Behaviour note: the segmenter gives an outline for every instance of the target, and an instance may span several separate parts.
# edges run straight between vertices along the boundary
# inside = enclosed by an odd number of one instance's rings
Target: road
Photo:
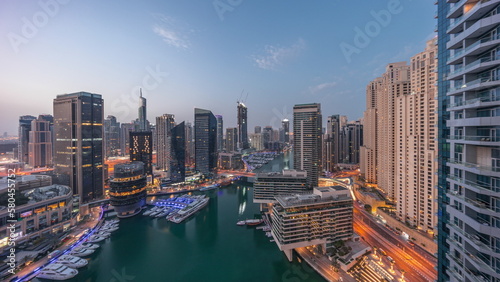
[[[341,270],[339,272],[335,272],[332,267],[331,263],[326,256],[322,255],[315,255],[309,250],[305,247],[300,248],[296,248],[295,251],[314,268],[316,268],[316,271],[321,274],[324,278],[326,277],[328,281],[338,281],[351,282],[355,282],[356,280],[348,274]]]
[[[426,257],[409,245],[403,240],[378,223],[369,215],[363,211],[358,206],[354,210],[354,228],[355,232],[362,236],[364,240],[372,246],[383,249],[387,254],[395,260],[395,269],[405,270],[405,276],[407,281],[434,281],[437,277],[437,273],[434,268],[436,260],[429,255]],[[386,265],[390,265],[386,257],[382,260]]]

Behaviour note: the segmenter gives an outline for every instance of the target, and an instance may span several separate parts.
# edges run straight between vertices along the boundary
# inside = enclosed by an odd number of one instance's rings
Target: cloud
[[[254,55],[253,59],[257,66],[260,68],[268,70],[273,70],[278,66],[284,64],[288,60],[297,56],[305,47],[305,41],[300,38],[292,45],[288,47],[280,47],[269,45],[265,46],[265,55]]]
[[[161,14],[156,14],[152,16],[161,23],[153,25],[153,32],[161,37],[168,45],[181,49],[188,49],[190,45],[186,35],[183,34],[173,18],[165,16]]]
[[[327,83],[323,83],[313,86],[309,87],[309,91],[311,94],[315,94],[329,88],[331,88],[337,85],[337,82],[325,82]]]

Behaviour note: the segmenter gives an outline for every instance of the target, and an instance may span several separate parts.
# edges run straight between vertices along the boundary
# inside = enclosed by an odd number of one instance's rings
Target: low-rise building
[[[11,217],[11,211],[6,207],[0,207],[0,253],[8,244],[9,236],[23,241],[46,234],[54,234],[68,230],[70,226],[75,224],[77,220],[72,220],[73,198],[73,194],[70,187],[62,185],[51,185],[26,191],[24,194],[30,200],[25,204],[15,206],[14,217]],[[10,228],[13,223],[9,220],[16,220],[15,224],[15,229]],[[15,234],[11,235],[11,230],[15,230]]]
[[[280,250],[284,252],[288,259],[292,261],[292,253],[293,249],[308,246],[319,245],[324,252],[338,240],[348,240],[352,238],[353,234],[353,200],[349,189],[341,186],[332,186],[330,187],[320,187],[314,188],[312,194],[281,196],[276,197],[277,203],[273,204],[271,215],[271,232],[274,239]]]

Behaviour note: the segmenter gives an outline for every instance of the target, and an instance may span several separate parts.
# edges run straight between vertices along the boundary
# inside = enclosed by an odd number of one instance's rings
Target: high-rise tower
[[[103,165],[103,121],[104,119],[103,108],[104,103],[101,95],[83,92],[69,94],[59,95],[53,101],[54,113],[55,152],[54,157],[55,171],[58,177],[60,184],[65,184],[69,186],[73,189],[73,195],[80,195],[80,203],[86,203],[95,199],[100,199],[103,195],[104,174]]]
[[[238,147],[241,149],[247,149],[249,148],[248,137],[248,133],[247,129],[248,125],[247,114],[248,109],[247,108],[242,102],[238,102],[237,105],[237,110],[238,116],[237,114],[238,134]]]
[[[303,104],[295,105],[293,110],[294,118],[293,122],[294,134],[294,168],[297,170],[303,170],[307,171],[307,184],[310,188],[318,186],[318,178],[322,170],[321,168],[322,144],[322,123],[321,106],[318,102],[313,104]]]

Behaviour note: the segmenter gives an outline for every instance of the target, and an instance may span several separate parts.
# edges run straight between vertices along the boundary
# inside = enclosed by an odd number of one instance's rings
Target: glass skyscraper
[[[103,196],[103,184],[104,180],[103,161],[103,122],[104,118],[103,109],[103,100],[101,95],[84,92],[79,92],[70,94],[58,95],[53,103],[54,111],[54,131],[55,135],[54,156],[55,172],[60,183],[70,186],[73,190],[73,195],[80,195],[80,203],[86,203]]]
[[[217,127],[217,122],[215,117],[211,111],[197,108],[195,108],[195,166],[198,171],[204,174],[209,174],[213,172],[217,165],[217,149],[216,145]]]

